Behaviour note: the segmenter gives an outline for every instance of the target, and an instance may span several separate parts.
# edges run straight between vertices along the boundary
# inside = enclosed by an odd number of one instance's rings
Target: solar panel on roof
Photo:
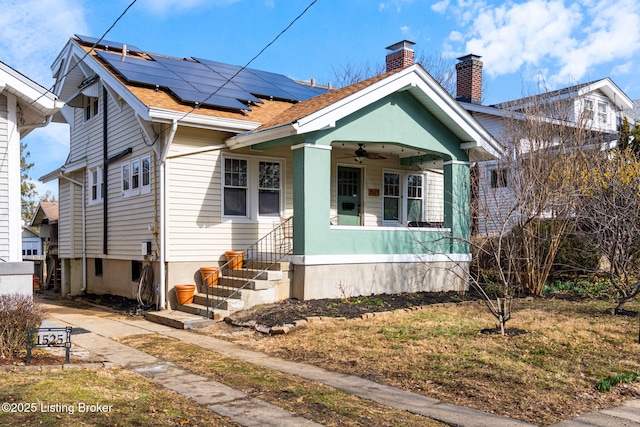
[[[196,102],[202,105],[207,106],[219,107],[237,110],[250,110],[249,107],[235,99],[216,95],[208,95],[203,93],[179,89],[172,88],[170,89],[182,102]]]
[[[196,103],[206,106],[235,110],[249,110],[248,103],[261,103],[260,98],[272,98],[294,102],[304,100],[325,92],[326,89],[314,88],[298,83],[284,75],[197,58],[188,59],[180,59],[150,54],[148,59],[128,56],[122,57],[120,53],[98,52],[98,56],[105,61],[129,83],[163,88],[171,92],[179,101],[187,103]],[[122,49],[122,44],[103,40],[101,43],[115,49]],[[76,36],[83,42],[90,43],[98,40],[85,36]]]
[[[122,43],[103,39],[101,40],[93,37],[75,34],[76,38],[83,43],[100,46],[105,47],[111,49],[122,51],[124,44]],[[127,50],[131,52],[135,52],[139,53],[143,51],[136,46],[127,44]]]

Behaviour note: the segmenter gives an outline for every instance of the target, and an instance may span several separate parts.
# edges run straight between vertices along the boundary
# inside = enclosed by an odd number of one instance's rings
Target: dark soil
[[[470,291],[465,294],[461,294],[457,292],[427,292],[392,294],[386,294],[337,299],[298,300],[290,299],[275,303],[262,305],[234,313],[224,320],[228,323],[239,325],[247,324],[247,326],[258,324],[270,327],[292,324],[297,320],[301,320],[311,317],[357,318],[366,313],[380,312],[435,304],[479,300],[480,296],[474,292]]]

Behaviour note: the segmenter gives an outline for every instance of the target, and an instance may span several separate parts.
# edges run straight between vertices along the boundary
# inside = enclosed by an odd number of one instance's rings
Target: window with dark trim
[[[506,169],[499,168],[501,169],[494,169],[490,171],[491,188],[500,188],[507,187],[507,173]]]

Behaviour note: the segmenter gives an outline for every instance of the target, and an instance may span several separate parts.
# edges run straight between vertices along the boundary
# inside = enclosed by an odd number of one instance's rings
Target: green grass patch
[[[621,383],[628,383],[638,381],[638,377],[640,376],[640,371],[633,372],[628,372],[606,377],[600,381],[596,382],[596,387],[599,391],[604,392],[610,392],[611,388]]]
[[[0,401],[7,403],[0,412],[0,426],[28,425],[57,426],[67,426],[71,425],[100,427],[115,426],[167,426],[222,426],[235,427],[239,425],[202,407],[189,399],[166,389],[138,374],[119,368],[110,369],[28,373],[24,372],[8,372],[0,375]]]

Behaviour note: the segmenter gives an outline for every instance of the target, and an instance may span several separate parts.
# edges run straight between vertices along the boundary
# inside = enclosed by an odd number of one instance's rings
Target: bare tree
[[[584,161],[585,153],[600,146],[599,138],[590,131],[585,121],[573,117],[573,103],[569,101],[545,102],[544,97],[535,97],[525,106],[505,118],[503,140],[505,150],[502,158],[492,163],[482,165],[478,192],[478,227],[485,240],[480,247],[493,262],[497,282],[506,287],[514,287],[529,294],[540,295],[551,270],[557,253],[565,237],[566,230],[576,219],[577,190],[579,169],[572,166]]]
[[[444,58],[440,55],[436,54],[425,55],[424,53],[420,53],[416,58],[415,62],[419,64],[450,94],[455,95],[455,67],[452,60]],[[337,87],[344,87],[367,79],[381,74],[385,72],[385,67],[384,63],[373,63],[368,62],[356,63],[349,62],[339,67],[332,68],[333,74],[333,84]]]
[[[613,312],[620,312],[626,303],[636,298],[640,289],[640,187],[640,160],[632,145],[628,144],[609,152],[604,152],[590,158],[588,164],[582,171],[581,181],[580,204],[581,209],[579,225],[576,232],[581,240],[589,245],[600,257],[599,266],[591,273],[602,274],[608,278],[616,296],[617,305]]]

